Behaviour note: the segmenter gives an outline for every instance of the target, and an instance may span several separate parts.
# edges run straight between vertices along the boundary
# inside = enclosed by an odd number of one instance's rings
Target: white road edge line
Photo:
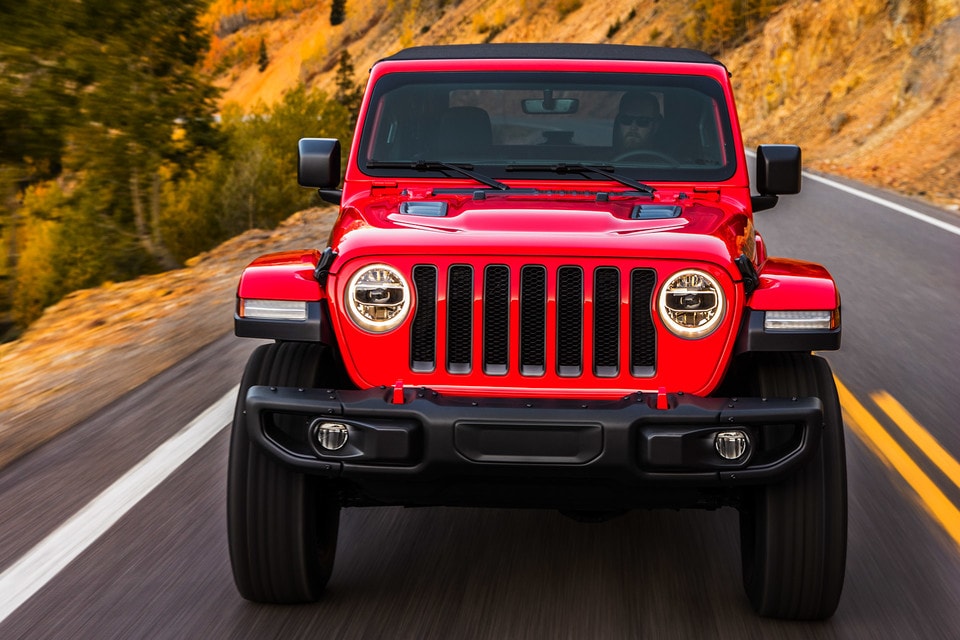
[[[239,386],[232,389],[180,431],[155,450],[43,540],[0,575],[0,624],[101,536],[132,508],[231,422],[233,409]]]
[[[935,226],[956,235],[960,235],[960,228],[944,221],[874,195],[824,177],[804,171],[803,176],[874,203]]]
[[[951,224],[915,210],[863,191],[807,171],[803,171],[802,176],[879,205],[940,228],[956,235],[960,235],[960,227]],[[751,157],[755,157],[755,152],[749,150],[745,153]]]

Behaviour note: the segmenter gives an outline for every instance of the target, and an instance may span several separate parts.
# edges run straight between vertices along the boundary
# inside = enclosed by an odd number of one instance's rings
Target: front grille
[[[538,264],[521,266],[518,274],[507,264],[492,264],[476,269],[472,265],[452,264],[443,275],[435,265],[416,265],[412,274],[418,300],[411,328],[410,368],[413,372],[426,373],[436,370],[438,359],[449,374],[470,374],[479,371],[488,376],[503,376],[515,367],[521,376],[540,377],[551,373],[568,379],[588,373],[598,378],[616,378],[625,368],[634,377],[653,377],[656,366],[656,334],[651,314],[656,275],[652,269],[638,268],[623,272],[617,267],[601,266],[588,270],[578,266],[559,266],[554,269]],[[477,292],[482,309],[475,313]],[[474,363],[475,352],[483,361]]]

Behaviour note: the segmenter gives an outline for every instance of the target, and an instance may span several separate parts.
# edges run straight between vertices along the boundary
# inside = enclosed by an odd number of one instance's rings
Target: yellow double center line
[[[839,380],[835,378],[841,405],[847,418],[846,423],[877,455],[902,476],[918,495],[923,505],[960,547],[960,511],[873,416]],[[886,392],[876,392],[870,395],[873,400],[886,414],[956,486],[960,488],[960,465],[909,413],[902,405]]]

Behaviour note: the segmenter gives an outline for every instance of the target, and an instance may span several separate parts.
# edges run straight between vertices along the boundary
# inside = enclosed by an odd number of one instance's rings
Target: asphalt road
[[[69,519],[236,385],[252,342],[226,336],[0,473],[0,638],[959,638],[960,633],[960,517],[960,432],[955,425],[960,412],[960,324],[960,235],[807,179],[802,193],[757,216],[771,254],[822,261],[838,279],[843,297],[844,343],[841,351],[827,355],[844,389],[850,500],[850,534],[846,587],[837,614],[827,623],[801,624],[762,620],[753,615],[740,588],[737,515],[733,510],[636,512],[601,524],[580,524],[549,511],[449,509],[353,509],[343,512],[337,563],[324,600],[316,605],[296,607],[259,606],[243,601],[234,590],[227,555],[224,507],[228,430],[221,430],[139,502],[136,494],[109,498],[110,506],[127,500],[131,508],[101,535]],[[900,203],[957,227],[958,216],[899,198]],[[54,555],[75,545],[75,559],[55,568]],[[45,547],[40,542],[66,527],[67,534]],[[890,408],[903,406],[913,422]],[[50,563],[46,576],[35,568]]]

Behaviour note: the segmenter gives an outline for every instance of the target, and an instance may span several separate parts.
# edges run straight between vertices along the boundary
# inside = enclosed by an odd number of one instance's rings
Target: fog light
[[[743,457],[747,452],[749,444],[749,439],[746,433],[740,430],[726,431],[717,433],[715,437],[715,446],[716,450],[721,457],[728,460],[737,460]]]
[[[346,443],[348,439],[348,430],[347,426],[341,423],[326,422],[320,419],[316,419],[310,426],[310,431],[315,442],[321,449],[332,451],[341,449]]]

